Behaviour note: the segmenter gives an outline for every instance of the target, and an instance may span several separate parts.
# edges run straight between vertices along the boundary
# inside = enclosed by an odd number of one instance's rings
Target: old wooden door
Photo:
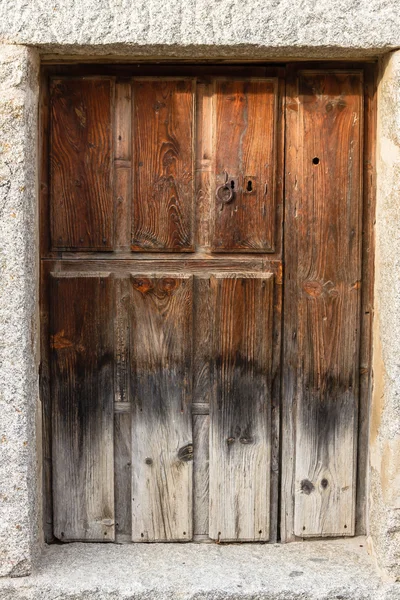
[[[280,456],[280,401],[282,306],[283,132],[284,71],[253,67],[198,69],[184,67],[155,75],[150,67],[145,76],[126,69],[115,74],[51,76],[44,105],[48,115],[44,145],[49,161],[43,186],[43,390],[50,427],[45,436],[45,449],[53,457],[45,475],[52,489],[53,536],[63,541],[183,541],[206,539],[225,541],[264,541],[277,539]],[[297,462],[293,473],[283,464],[285,490],[294,486],[294,535],[345,535],[354,533],[354,472],[356,439],[360,255],[362,78],[359,72],[302,74],[289,105],[286,228],[288,300],[285,304],[285,402],[298,406],[294,420],[288,410],[282,433],[298,430],[293,457],[286,448],[283,460]]]

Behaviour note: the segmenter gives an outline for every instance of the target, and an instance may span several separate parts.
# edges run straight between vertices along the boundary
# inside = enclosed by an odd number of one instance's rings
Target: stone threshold
[[[293,599],[300,600],[400,600],[400,583],[386,583],[381,580],[374,567],[373,560],[367,555],[365,537],[349,540],[317,541],[270,545],[167,544],[98,544],[80,543],[46,546],[35,573],[28,577],[0,579],[0,599],[43,600],[107,600],[279,600]]]

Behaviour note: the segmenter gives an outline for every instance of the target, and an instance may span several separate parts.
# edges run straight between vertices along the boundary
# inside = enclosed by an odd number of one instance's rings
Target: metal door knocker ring
[[[234,189],[228,184],[228,180],[229,178],[228,174],[225,170],[224,172],[225,176],[225,182],[216,189],[216,199],[224,203],[227,203],[231,202],[234,196]],[[228,190],[229,194],[227,197],[220,197],[220,191],[225,189]]]

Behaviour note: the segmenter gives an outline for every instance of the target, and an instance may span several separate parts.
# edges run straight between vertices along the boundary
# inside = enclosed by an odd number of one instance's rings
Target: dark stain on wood
[[[155,66],[127,67],[93,67],[91,78],[83,68],[70,67],[76,76],[52,77],[49,137],[52,146],[49,178],[45,166],[41,175],[41,243],[45,282],[51,269],[69,290],[45,293],[42,322],[45,335],[42,371],[46,421],[61,411],[45,440],[46,462],[50,462],[50,440],[52,436],[56,535],[64,540],[112,539],[114,520],[111,505],[114,485],[116,541],[149,541],[190,540],[193,534],[225,541],[276,540],[280,470],[280,335],[282,287],[282,214],[283,114],[281,98],[285,82],[278,70],[261,67],[195,67],[202,76],[194,84],[193,67],[158,67],[173,79],[155,78]],[[361,293],[361,273],[357,271],[360,234],[357,190],[362,116],[360,73],[340,71],[297,71],[300,84],[289,78],[287,105],[286,238],[284,392],[283,442],[297,437],[297,444],[282,448],[282,535],[293,534],[292,498],[296,507],[296,535],[351,535],[354,494],[353,462],[358,390],[358,304]],[[99,309],[97,294],[83,278],[101,282],[103,270],[109,272],[110,294]],[[214,189],[223,181],[226,170],[233,202],[216,202]],[[100,335],[110,336],[106,347],[94,348]],[[46,324],[47,298],[52,310],[50,333]],[[96,454],[93,482],[85,476]],[[370,278],[366,315],[372,313]],[[132,72],[152,75],[149,79],[132,79]],[[114,442],[109,433],[114,401]],[[296,479],[287,476],[295,459]],[[77,496],[70,523],[65,518]],[[52,485],[49,468],[45,476],[47,489]],[[95,399],[99,381],[108,380]],[[50,522],[53,512],[48,504],[45,518]],[[193,187],[193,164],[196,168],[196,191]],[[111,478],[113,446],[115,483]],[[46,131],[41,142],[47,155]],[[268,287],[264,298],[260,280]],[[66,505],[60,504],[66,486]],[[368,357],[368,341],[362,355]]]
[[[53,405],[52,417],[53,425],[53,467],[54,529],[56,537],[66,540],[82,540],[101,541],[114,539],[113,414],[113,341],[112,326],[113,280],[108,276],[61,277],[54,275],[51,280],[51,324],[50,328],[52,361],[51,386]]]
[[[135,467],[132,471],[132,540],[145,541],[190,540],[192,535],[192,458],[193,454],[191,417],[192,325],[192,277],[171,275],[131,275],[131,396],[133,405],[132,424],[132,460]],[[151,470],[148,462],[151,458]]]
[[[296,398],[296,417],[294,534],[300,536],[352,535],[354,531],[356,434],[358,401],[359,314],[361,269],[361,149],[363,119],[362,102],[362,76],[357,72],[309,72],[300,72],[292,94],[298,97],[299,110],[291,113],[288,128],[287,186],[290,191],[285,230],[287,235],[286,310],[288,329],[285,353],[286,377],[293,378],[294,392],[286,387],[286,393]],[[306,492],[305,482],[312,484],[312,493]]]
[[[273,279],[271,275],[232,274],[228,276],[216,275],[211,278],[211,287],[214,297],[214,312],[215,318],[213,347],[214,355],[212,378],[213,382],[210,412],[210,537],[223,541],[235,540],[249,541],[268,539],[269,521],[269,496],[271,447],[270,436],[271,384],[271,358]]]

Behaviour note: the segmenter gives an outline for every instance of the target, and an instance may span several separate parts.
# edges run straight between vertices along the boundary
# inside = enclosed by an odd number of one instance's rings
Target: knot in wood
[[[193,444],[189,444],[179,449],[178,454],[179,461],[180,460],[186,462],[193,460]]]
[[[307,494],[305,495],[310,495],[314,490],[315,489],[313,484],[309,480],[305,479],[301,481],[301,489],[302,493]]]

